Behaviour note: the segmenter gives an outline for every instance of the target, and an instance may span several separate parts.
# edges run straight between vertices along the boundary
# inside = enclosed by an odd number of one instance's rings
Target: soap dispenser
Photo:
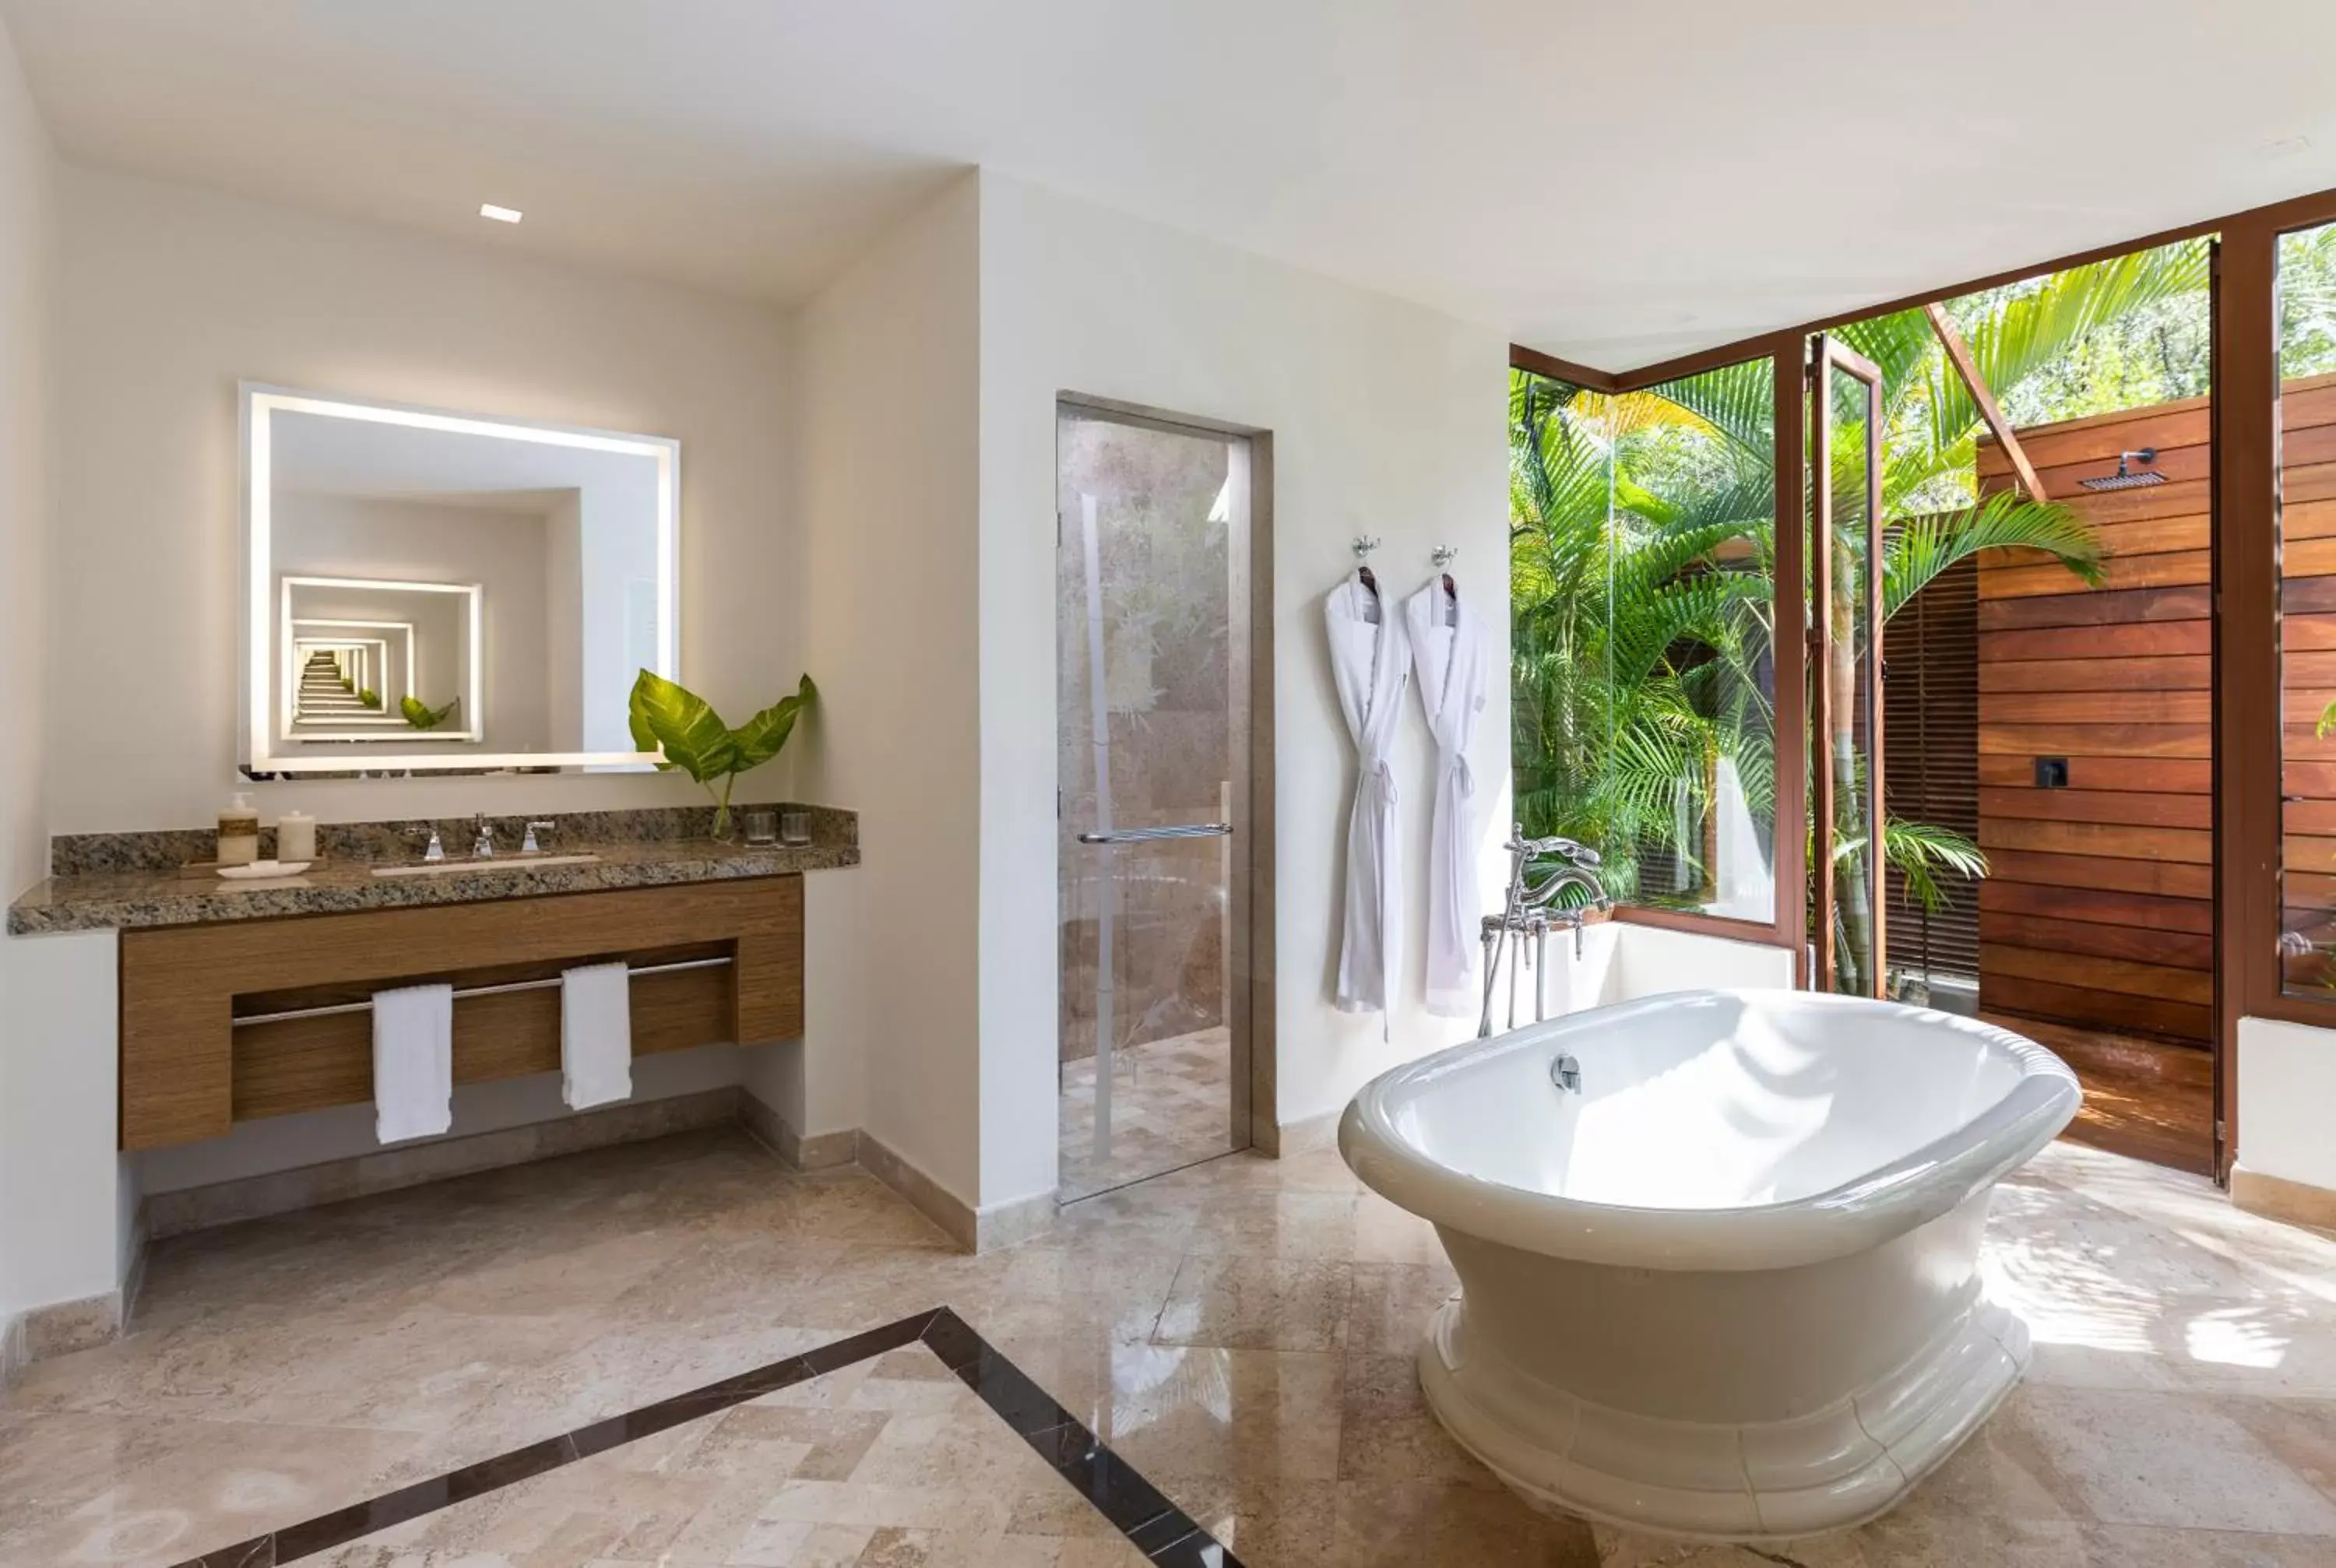
[[[229,806],[221,809],[218,819],[217,860],[220,866],[240,866],[253,864],[258,858],[259,830],[258,816],[247,794],[237,793]]]

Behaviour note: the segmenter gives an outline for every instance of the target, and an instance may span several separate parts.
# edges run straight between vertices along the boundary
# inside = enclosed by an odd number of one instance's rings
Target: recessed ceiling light
[[[489,203],[482,203],[479,210],[481,217],[501,222],[514,224],[521,222],[523,215],[521,210]]]

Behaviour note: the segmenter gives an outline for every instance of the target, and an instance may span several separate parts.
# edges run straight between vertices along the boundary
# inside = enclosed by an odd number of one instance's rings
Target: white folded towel
[[[628,966],[621,961],[568,969],[562,975],[561,1057],[565,1104],[577,1111],[630,1097],[632,1091]]]
[[[374,1077],[377,1138],[383,1144],[447,1133],[451,1126],[452,1063],[452,986],[438,983],[375,992],[373,999]]]

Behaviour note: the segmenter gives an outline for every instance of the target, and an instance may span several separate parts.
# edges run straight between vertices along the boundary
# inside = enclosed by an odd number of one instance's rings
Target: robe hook
[[[1382,541],[1378,536],[1357,535],[1352,542],[1352,548],[1355,555],[1358,560],[1365,559],[1381,544]]]
[[[1447,568],[1458,553],[1456,547],[1439,545],[1433,549],[1431,554],[1435,567],[1439,570]]]

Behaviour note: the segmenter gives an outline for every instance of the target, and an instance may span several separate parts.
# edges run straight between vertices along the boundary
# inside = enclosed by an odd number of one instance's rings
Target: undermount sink
[[[371,874],[377,877],[436,876],[472,874],[500,871],[598,862],[601,857],[594,852],[522,854],[372,867]]]

